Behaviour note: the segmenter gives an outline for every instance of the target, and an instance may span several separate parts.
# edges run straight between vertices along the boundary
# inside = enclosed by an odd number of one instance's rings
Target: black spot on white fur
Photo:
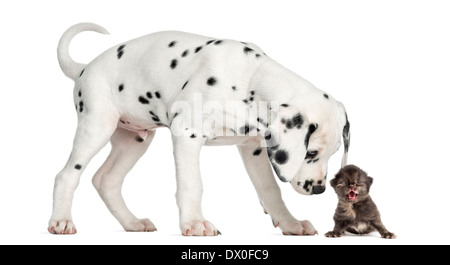
[[[254,100],[255,91],[250,91],[250,96],[242,101],[247,104],[252,104]]]
[[[144,104],[148,104],[151,102],[149,100],[142,96],[138,96],[140,97],[138,99],[140,103]]]
[[[267,127],[270,125],[263,120],[263,119],[258,117],[257,120],[257,122],[261,124],[266,127]]]
[[[255,128],[255,126],[249,125],[247,123],[247,125],[240,127],[239,130],[240,134],[242,134],[246,135]]]
[[[262,148],[257,148],[253,153],[254,156],[259,156],[261,154],[262,150]]]
[[[314,163],[315,163],[320,159],[318,158],[313,160],[309,160],[308,159],[307,164]]]
[[[170,48],[174,47],[175,46],[177,42],[175,41],[173,41],[169,43],[168,46]]]
[[[197,53],[204,47],[202,46],[198,46],[195,50],[194,52]]]
[[[289,157],[287,151],[280,149],[275,153],[274,158],[275,162],[282,165],[283,164],[284,164],[288,161]]]
[[[187,85],[189,81],[186,81],[182,87],[181,89],[183,90]]]
[[[299,113],[295,115],[294,115],[293,119],[292,117],[293,126],[297,127],[299,129],[302,127],[304,120],[303,116]]]
[[[175,69],[178,64],[178,63],[177,59],[173,59],[170,64],[170,68],[173,69]]]
[[[300,129],[302,126],[304,122],[304,120],[303,116],[299,113],[297,113],[290,119],[281,118],[281,123],[285,125],[287,129],[291,129],[295,127],[295,128]]]
[[[272,139],[271,131],[269,130],[268,129],[265,133],[264,137],[266,141],[268,141]]]
[[[150,115],[152,116],[152,120],[156,122],[160,122],[160,120],[158,116],[152,111],[149,111]]]
[[[303,190],[304,189],[308,192],[310,191],[310,187],[313,185],[314,181],[315,180],[310,179],[312,180],[306,180],[303,186]]]
[[[248,54],[255,51],[251,48],[246,46],[243,48],[243,50],[245,54]]]
[[[306,148],[308,148],[309,141],[310,137],[315,130],[317,129],[318,125],[316,124],[310,124],[308,128],[308,131],[305,137],[304,143]]]
[[[215,77],[211,77],[207,79],[207,83],[209,86],[213,86],[217,83],[217,79]]]
[[[124,88],[124,84],[120,84],[118,88],[118,91],[121,92],[122,92]]]
[[[124,44],[120,46],[119,46],[117,50],[117,55],[118,59],[122,59],[120,58],[122,57],[124,53],[124,48],[127,46]]]
[[[79,164],[76,164],[74,168],[78,170],[79,170],[83,167]]]

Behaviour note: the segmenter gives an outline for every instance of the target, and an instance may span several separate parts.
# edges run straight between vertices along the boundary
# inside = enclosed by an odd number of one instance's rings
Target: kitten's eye
[[[312,159],[316,157],[318,153],[318,151],[316,150],[310,150],[312,151],[307,151],[305,158],[306,159]]]
[[[347,182],[346,181],[342,181],[337,184],[341,185],[347,185]]]

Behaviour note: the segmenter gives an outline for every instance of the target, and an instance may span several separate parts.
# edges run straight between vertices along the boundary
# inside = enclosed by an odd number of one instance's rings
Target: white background
[[[233,0],[223,1],[0,1],[0,115],[0,244],[450,244],[449,209],[450,180],[448,154],[449,147],[450,33],[450,6],[447,1],[237,1]],[[326,192],[318,196],[305,196],[298,194],[287,184],[279,182],[287,206],[298,219],[309,219],[321,234],[313,237],[281,236],[281,230],[273,228],[270,217],[264,214],[235,147],[204,147],[201,156],[201,168],[204,185],[203,208],[205,216],[222,232],[222,236],[205,238],[180,236],[175,198],[175,177],[170,134],[167,129],[161,129],[146,154],[129,174],[122,190],[129,207],[138,217],[149,217],[159,230],[154,233],[126,233],[108,211],[93,187],[90,179],[109,153],[109,146],[95,157],[84,172],[73,203],[73,215],[78,234],[71,236],[55,236],[47,233],[47,223],[51,213],[53,181],[69,157],[76,124],[76,115],[72,99],[73,82],[64,76],[57,63],[56,46],[61,35],[69,26],[80,22],[94,22],[107,28],[112,35],[82,33],[72,41],[71,54],[78,61],[87,63],[104,50],[118,43],[153,32],[171,29],[191,32],[208,36],[253,42],[263,48],[268,55],[344,103],[348,112],[352,134],[349,161],[363,168],[374,178],[371,194],[379,209],[386,227],[398,235],[397,240],[382,240],[376,232],[368,237],[348,236],[338,239],[327,239],[323,235],[334,227],[332,217],[338,199],[329,184]],[[329,178],[338,171],[343,148],[329,160]]]

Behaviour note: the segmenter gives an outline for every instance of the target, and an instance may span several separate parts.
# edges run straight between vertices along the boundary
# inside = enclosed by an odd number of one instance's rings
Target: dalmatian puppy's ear
[[[286,182],[291,181],[300,169],[306,154],[310,136],[317,128],[317,124],[309,123],[307,118],[301,113],[290,108],[280,108],[277,117],[268,128],[265,132],[266,147],[270,161],[274,170],[281,181]]]
[[[343,133],[342,133],[344,145],[344,153],[342,158],[341,167],[341,168],[347,165],[348,153],[348,151],[350,143],[350,124],[347,118],[347,115],[345,115],[346,117],[346,123],[343,129]]]

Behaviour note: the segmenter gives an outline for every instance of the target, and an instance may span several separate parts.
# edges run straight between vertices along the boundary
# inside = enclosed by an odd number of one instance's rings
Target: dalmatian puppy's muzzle
[[[225,39],[219,39],[175,31],[158,32],[119,44],[107,50],[88,64],[76,63],[68,54],[70,42],[79,32],[90,31],[107,34],[106,29],[91,23],[81,23],[71,27],[61,37],[58,47],[58,59],[64,74],[75,81],[73,96],[78,123],[71,153],[67,163],[55,178],[53,210],[47,231],[56,234],[74,234],[77,230],[72,220],[71,208],[73,196],[81,175],[91,159],[109,142],[112,146],[110,155],[94,175],[92,183],[110,211],[126,231],[156,231],[155,225],[147,218],[138,218],[129,210],[120,191],[125,177],[148,148],[158,128],[169,128],[172,136],[177,186],[176,199],[179,210],[179,224],[182,235],[211,236],[220,234],[219,230],[203,216],[201,207],[202,191],[199,162],[200,151],[203,145],[236,145],[265,213],[270,214],[274,226],[280,228],[283,234],[302,235],[313,235],[318,232],[308,220],[300,221],[293,217],[283,202],[273,171],[282,182],[289,182],[297,192],[308,195],[324,193],[325,189],[329,158],[337,151],[343,138],[344,148],[342,165],[346,164],[350,137],[349,124],[344,106],[330,95],[318,89],[304,79],[282,66],[265,54],[262,49],[251,43]]]

